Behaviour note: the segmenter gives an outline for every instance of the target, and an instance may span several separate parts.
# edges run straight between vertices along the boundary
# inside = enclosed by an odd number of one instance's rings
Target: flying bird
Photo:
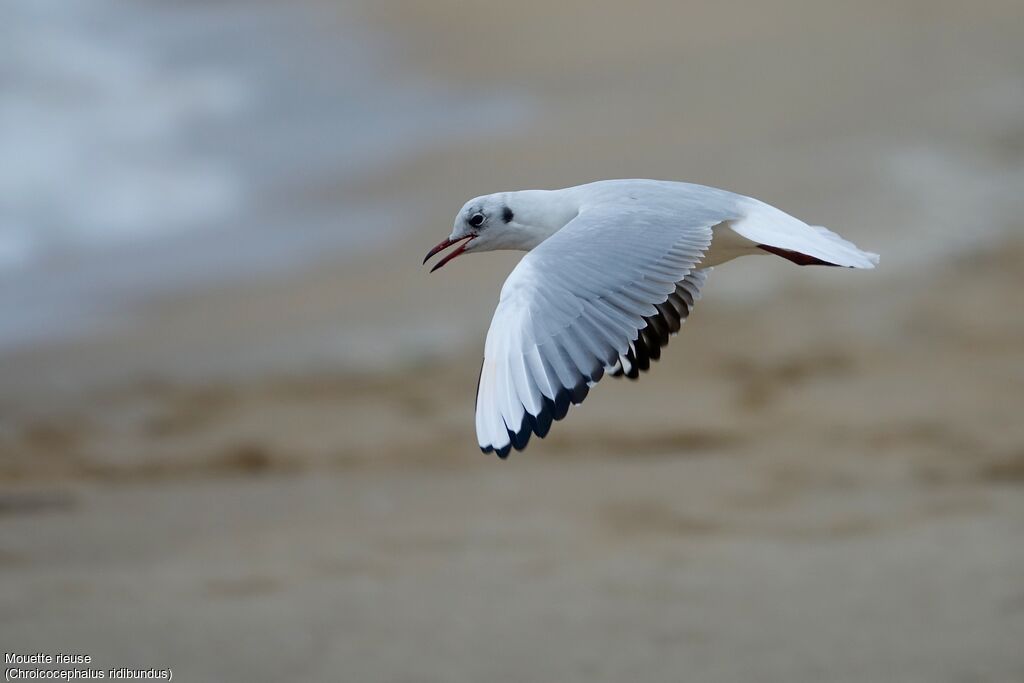
[[[565,417],[571,405],[582,403],[591,387],[606,374],[637,379],[690,315],[712,267],[744,255],[771,254],[797,264],[872,269],[880,259],[823,227],[809,225],[759,200],[719,189],[688,183],[634,179],[601,181],[558,190],[531,190],[495,193],[469,200],[457,215],[451,235],[428,252],[424,262],[448,247],[459,245],[435,264],[431,273],[462,254],[495,250],[528,251],[505,281],[487,336],[477,390],[475,424],[480,449],[506,459],[512,448],[523,450],[533,433],[543,439],[554,421]]]

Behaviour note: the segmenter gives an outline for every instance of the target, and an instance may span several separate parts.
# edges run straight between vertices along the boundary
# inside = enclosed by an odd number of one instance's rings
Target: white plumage
[[[528,251],[506,280],[487,336],[476,402],[476,431],[481,449],[506,457],[512,448],[523,449],[532,433],[544,437],[553,421],[564,417],[570,405],[580,403],[605,372],[633,377],[645,370],[686,318],[698,298],[710,267],[745,254],[773,253],[802,265],[817,264],[872,269],[879,259],[822,227],[810,226],[758,200],[713,188],[691,184],[648,180],[611,180],[561,190],[497,193],[469,201],[457,217],[452,235],[428,254],[428,258],[449,245],[463,243],[434,269],[462,253],[500,249],[519,249]]]

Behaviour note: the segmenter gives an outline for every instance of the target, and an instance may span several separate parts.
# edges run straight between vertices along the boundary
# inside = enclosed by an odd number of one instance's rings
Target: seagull
[[[564,419],[571,405],[579,405],[604,374],[635,379],[654,361],[691,312],[713,267],[747,254],[775,255],[801,266],[816,265],[873,269],[880,259],[823,227],[810,225],[756,199],[711,187],[672,181],[631,179],[600,181],[563,189],[502,192],[473,198],[458,212],[451,235],[429,251],[423,263],[450,246],[459,245],[435,264],[431,273],[462,254],[498,250],[528,251],[506,279],[487,335],[477,391],[475,414],[476,433],[481,451],[507,458],[511,449],[524,450],[533,433],[543,439],[554,421]]]

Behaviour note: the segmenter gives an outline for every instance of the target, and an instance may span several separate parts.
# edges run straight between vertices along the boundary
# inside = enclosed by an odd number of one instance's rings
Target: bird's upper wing
[[[579,404],[585,397],[591,384],[603,377],[605,367],[632,375],[654,356],[688,313],[706,276],[694,268],[710,245],[713,226],[732,217],[710,209],[656,206],[643,208],[583,207],[576,218],[525,256],[506,280],[487,337],[477,394],[476,429],[481,449],[505,457],[512,447],[523,449],[532,433],[545,437],[553,421],[564,417],[570,404]]]

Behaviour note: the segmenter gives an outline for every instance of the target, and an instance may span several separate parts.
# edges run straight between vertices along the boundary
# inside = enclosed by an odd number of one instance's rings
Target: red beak
[[[477,235],[471,234],[454,240],[448,239],[444,240],[429,251],[423,261],[424,264],[432,257],[441,251],[455,244],[462,243],[458,248],[451,252],[435,264],[429,272],[433,272],[440,268],[464,252],[466,247],[471,239]]]

